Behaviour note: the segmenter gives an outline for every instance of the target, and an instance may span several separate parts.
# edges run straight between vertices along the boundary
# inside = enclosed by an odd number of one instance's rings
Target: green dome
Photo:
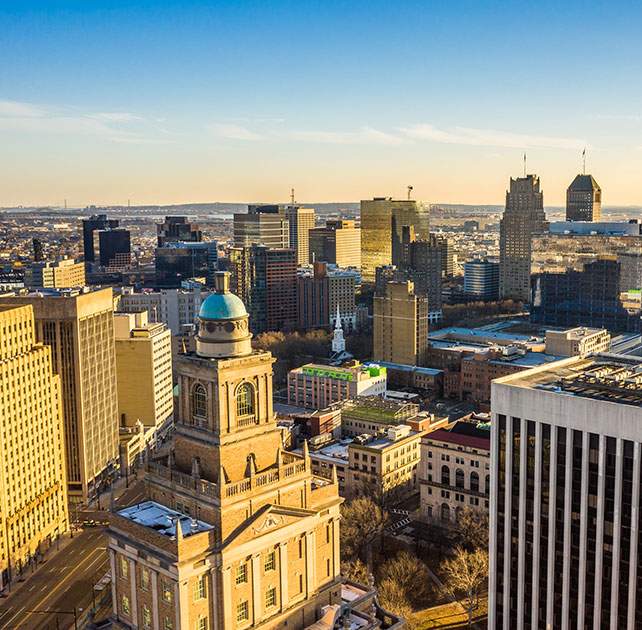
[[[199,318],[203,320],[218,320],[233,319],[248,316],[243,301],[237,296],[232,293],[226,293],[214,293],[208,296],[201,305],[199,313]]]

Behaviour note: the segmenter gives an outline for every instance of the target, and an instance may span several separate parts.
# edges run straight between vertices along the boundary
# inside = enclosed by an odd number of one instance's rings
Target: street
[[[106,541],[103,528],[91,528],[78,533],[66,547],[43,564],[13,593],[5,600],[0,598],[0,630],[64,630],[73,625],[75,607],[79,617],[81,610],[92,605],[92,588],[108,570],[108,558],[105,545]]]

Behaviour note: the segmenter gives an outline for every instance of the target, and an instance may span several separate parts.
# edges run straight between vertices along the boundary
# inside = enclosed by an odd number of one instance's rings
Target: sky
[[[437,203],[502,204],[510,177],[522,174],[524,152],[528,171],[540,175],[546,205],[563,205],[567,185],[582,168],[582,150],[587,148],[587,168],[601,184],[605,205],[642,205],[642,2],[583,2],[385,1],[177,1],[137,2],[0,0],[0,206],[116,204],[153,204],[205,202],[286,201],[293,186],[298,201],[356,201],[374,196],[403,197],[411,184],[417,198]]]

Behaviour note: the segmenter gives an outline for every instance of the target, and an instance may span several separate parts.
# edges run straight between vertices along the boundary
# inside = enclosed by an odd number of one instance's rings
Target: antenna
[[[524,177],[526,177],[527,163],[527,157],[526,153],[524,153],[523,158],[523,171]]]
[[[413,191],[413,187],[412,185],[408,185],[407,188],[407,199],[410,200],[411,198],[411,192]]]
[[[67,209],[67,199],[64,199],[64,207],[66,211]]]
[[[291,200],[291,204],[294,205],[295,203],[295,193],[294,188],[291,188],[291,194],[290,196]]]
[[[583,166],[583,170],[582,173],[584,176],[586,173],[586,147],[585,147],[582,153]]]

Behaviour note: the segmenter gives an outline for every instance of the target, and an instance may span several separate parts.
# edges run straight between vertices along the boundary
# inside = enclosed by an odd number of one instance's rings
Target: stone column
[[[153,630],[160,630],[159,614],[158,595],[158,575],[155,570],[151,570],[151,577],[152,599],[152,614]]]
[[[227,566],[222,571],[223,601],[222,603],[223,607],[223,615],[224,625],[223,623],[224,630],[228,630],[233,627],[232,606],[232,594],[231,571],[231,567]]]
[[[212,623],[211,624],[212,630],[220,630],[219,619],[219,569],[217,565],[211,569],[211,586],[212,584],[209,606],[211,614]]]
[[[129,568],[131,591],[131,612],[132,624],[133,628],[138,628],[138,612],[137,601],[136,578],[136,565],[133,559],[128,559],[129,564]]]
[[[315,531],[306,532],[305,541],[306,565],[306,576],[307,596],[314,592],[317,583],[316,578],[316,546],[315,542],[316,538]]]
[[[340,575],[340,519],[337,515],[332,522],[333,530],[332,534],[333,538],[332,542],[333,546],[333,560],[334,576],[336,577]]]
[[[288,544],[286,540],[285,542],[280,543],[278,548],[279,554],[280,587],[281,595],[281,610],[283,611],[287,608],[289,601],[289,595],[288,574],[289,570],[288,561]]]
[[[258,624],[262,616],[261,585],[261,566],[260,568],[261,557],[260,552],[252,556],[251,562],[252,584],[253,614],[254,624]]]
[[[116,587],[117,574],[116,573],[116,565],[115,552],[113,549],[109,549],[111,577],[112,576],[111,582],[112,604],[114,617],[118,620],[118,605]]]

